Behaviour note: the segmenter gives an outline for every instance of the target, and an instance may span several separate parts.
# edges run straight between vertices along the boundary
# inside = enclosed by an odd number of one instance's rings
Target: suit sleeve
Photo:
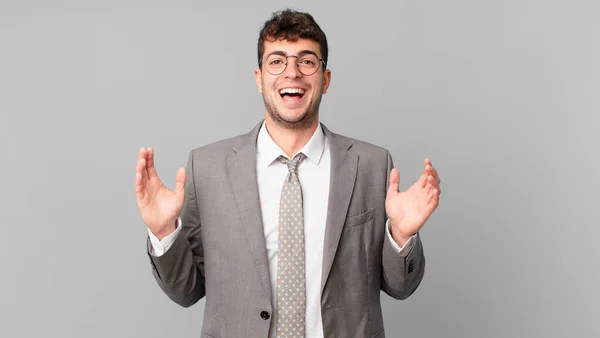
[[[185,193],[184,204],[181,215],[181,232],[176,238],[169,249],[159,257],[152,255],[150,250],[151,244],[149,238],[147,245],[153,274],[158,284],[168,297],[178,304],[184,307],[189,307],[205,296],[204,259],[203,245],[201,238],[201,227],[194,180],[194,159],[192,150],[189,156],[186,171]]]
[[[415,291],[421,282],[424,275],[425,264],[425,260],[422,243],[418,232],[414,238],[414,244],[408,253],[399,253],[387,238],[384,240],[382,256],[382,282],[381,289],[390,296],[396,299],[406,299]],[[389,184],[389,175],[393,167],[393,161],[391,156],[388,151],[387,156],[387,177],[385,191],[387,191]]]

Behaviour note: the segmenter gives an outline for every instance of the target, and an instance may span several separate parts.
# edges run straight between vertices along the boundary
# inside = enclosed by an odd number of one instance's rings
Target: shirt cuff
[[[166,253],[173,243],[181,230],[181,219],[178,217],[175,231],[167,236],[160,240],[153,234],[148,227],[148,233],[151,244],[150,250],[150,254],[156,257],[159,257]]]
[[[387,236],[392,245],[397,252],[402,256],[406,257],[411,250],[414,245],[414,243],[416,239],[417,234],[412,235],[406,243],[401,247],[397,244],[391,235],[390,228],[389,230],[390,225],[390,221],[389,218],[386,222],[386,230]]]

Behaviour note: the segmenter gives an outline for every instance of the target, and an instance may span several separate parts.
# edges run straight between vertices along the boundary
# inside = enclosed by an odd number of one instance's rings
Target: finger
[[[420,186],[421,188],[425,188],[427,184],[427,178],[428,176],[426,172],[424,171],[419,178],[418,182],[420,182]]]
[[[425,164],[425,169],[423,170],[423,174],[427,176],[426,181],[429,182],[429,177],[434,177],[434,178],[439,186],[440,180],[436,170],[431,165],[427,164],[426,166]]]
[[[140,194],[141,193],[143,189],[143,185],[141,175],[139,172],[136,172],[135,183],[136,190],[136,194]]]
[[[136,169],[136,171],[140,173],[142,177],[142,181],[143,179],[144,181],[148,179],[147,168],[147,163],[145,159],[143,158],[138,161],[137,171]]]
[[[145,154],[145,149],[141,147],[138,156],[136,168],[136,177],[135,181],[136,191],[136,195],[138,199],[138,202],[142,197],[143,199],[143,193],[145,185],[144,182],[143,177],[145,170],[144,162]]]
[[[428,195],[430,195],[434,188],[434,186],[429,182],[427,182],[427,184],[425,188],[425,193]]]
[[[432,191],[432,193],[434,197],[434,198],[439,199],[439,198],[441,191],[439,188],[434,188]]]
[[[435,183],[435,179],[432,183],[432,181],[429,181],[424,189],[426,195],[429,196],[434,193],[438,195],[438,197],[441,192],[441,188]]]
[[[138,155],[136,166],[136,172],[140,172],[140,174],[142,169],[143,169],[141,165],[141,160],[145,159],[145,150],[144,148],[140,148]]]
[[[439,177],[436,170],[433,167],[431,160],[428,158],[427,157],[424,161],[424,165],[425,169],[426,172],[430,173],[435,176],[438,180],[439,182]]]
[[[393,168],[390,173],[390,181],[388,189],[388,194],[398,192],[398,189],[400,181],[400,175],[398,169],[394,168]]]
[[[138,156],[138,160],[136,168],[136,172],[138,172],[142,175],[142,179],[145,180],[147,179],[147,174],[148,176],[147,169],[147,163],[146,156],[147,158],[147,153],[146,149],[140,147],[140,151]]]
[[[136,174],[136,195],[138,203],[140,203],[145,197],[146,196],[145,191],[145,183],[142,179],[142,175],[138,172]]]
[[[427,200],[428,200],[428,203],[436,202],[436,204],[439,200],[439,190],[434,188],[429,192]]]
[[[432,175],[428,175],[427,178],[427,183],[433,187],[436,188],[438,188],[439,184],[437,179],[433,176]]]
[[[146,151],[145,148],[141,147],[138,154],[138,159],[138,163],[140,159],[145,158]]]
[[[439,200],[435,198],[433,198],[429,201],[428,205],[432,208],[431,212],[436,209],[439,205]]]
[[[176,175],[176,180],[175,193],[183,193],[185,188],[185,183],[186,175],[185,168],[179,168]]]
[[[427,174],[432,176],[435,177],[438,183],[438,184],[442,182],[441,181],[438,174],[436,169],[429,165],[425,167],[425,172],[426,170]]]
[[[148,193],[146,189],[146,186],[147,182],[142,179],[142,175],[140,173],[136,173],[136,197],[138,208],[140,208],[140,210],[146,206],[147,206],[148,202]]]
[[[154,154],[154,150],[151,146],[148,149],[147,159],[148,163],[147,168],[149,178],[157,177],[157,172],[155,167]]]

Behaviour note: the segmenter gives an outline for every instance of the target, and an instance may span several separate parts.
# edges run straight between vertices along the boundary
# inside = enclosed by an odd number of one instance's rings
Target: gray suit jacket
[[[194,149],[188,159],[184,207],[181,215],[183,230],[167,252],[160,257],[150,256],[154,277],[164,292],[175,302],[187,308],[206,295],[206,305],[201,336],[219,338],[268,337],[270,321],[274,319],[268,264],[256,176],[256,140],[262,121],[250,133]],[[370,144],[332,133],[323,125],[324,133],[330,144],[331,162],[330,190],[324,244],[321,305],[324,337],[385,337],[380,298],[380,290],[397,299],[405,299],[414,292],[422,280],[425,264],[422,246],[418,233],[414,245],[405,258],[395,250],[386,236],[385,200],[392,160],[388,150]]]

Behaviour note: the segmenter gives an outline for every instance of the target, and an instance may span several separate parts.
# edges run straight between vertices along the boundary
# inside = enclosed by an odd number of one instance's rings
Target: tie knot
[[[302,153],[299,153],[292,159],[291,160],[283,156],[281,156],[277,159],[281,162],[287,165],[288,167],[289,172],[292,173],[297,174],[299,165],[306,156]]]

